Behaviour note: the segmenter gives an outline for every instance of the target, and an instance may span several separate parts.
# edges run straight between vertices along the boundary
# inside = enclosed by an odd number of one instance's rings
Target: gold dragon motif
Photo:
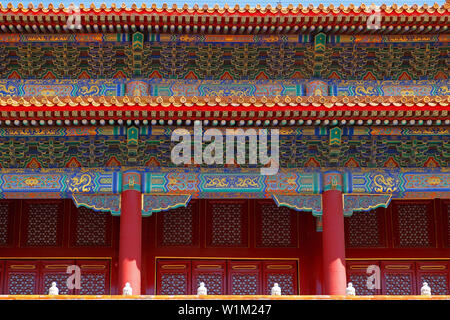
[[[391,177],[386,177],[380,174],[375,176],[374,176],[373,180],[375,185],[376,185],[375,191],[381,193],[390,192],[394,192],[397,188],[395,179]]]

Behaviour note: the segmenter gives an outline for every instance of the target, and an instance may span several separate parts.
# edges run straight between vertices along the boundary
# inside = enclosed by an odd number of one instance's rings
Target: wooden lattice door
[[[201,282],[204,282],[206,287],[208,291],[208,295],[221,295],[226,294],[226,260],[198,260],[196,261],[192,261],[192,294],[196,294],[199,286]]]

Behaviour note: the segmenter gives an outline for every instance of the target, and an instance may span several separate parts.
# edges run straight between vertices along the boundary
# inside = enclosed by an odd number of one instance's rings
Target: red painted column
[[[121,196],[120,234],[119,239],[119,295],[128,281],[132,288],[133,295],[137,295],[141,294],[141,277],[142,233],[142,195],[140,191],[140,173],[128,172],[123,174],[123,190]]]
[[[329,295],[345,295],[346,289],[345,245],[344,222],[343,208],[342,177],[339,173],[330,172],[324,174],[324,191],[322,195],[322,207],[323,213],[322,218],[323,260],[324,294]]]

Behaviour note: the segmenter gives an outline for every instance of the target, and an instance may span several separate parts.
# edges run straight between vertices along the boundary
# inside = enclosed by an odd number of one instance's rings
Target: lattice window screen
[[[189,206],[164,212],[158,213],[158,219],[161,219],[162,223],[162,228],[159,227],[160,245],[167,246],[191,246],[195,244],[194,224],[196,224],[194,211],[193,209],[197,207],[190,204]]]
[[[11,207],[9,203],[0,203],[0,246],[6,246],[10,243],[11,235],[11,230],[12,218]]]
[[[78,210],[76,219],[75,246],[105,246],[109,245],[108,240],[107,234],[108,230],[108,224],[110,217],[108,213],[104,213],[96,212],[92,210],[82,207],[81,206]]]
[[[262,247],[296,247],[297,236],[296,219],[295,214],[289,209],[285,207],[279,207],[272,203],[259,203],[256,208],[256,212],[258,224],[257,233],[257,246]]]
[[[207,229],[209,241],[208,245],[213,246],[231,246],[233,247],[246,246],[247,242],[246,235],[247,223],[246,218],[245,203],[223,202],[214,202],[209,203],[209,210],[210,208],[209,217],[210,221],[209,222],[210,228]]]
[[[379,210],[373,210],[369,212],[355,212],[352,216],[345,219],[346,227],[346,247],[380,247],[384,246],[384,236],[383,232],[385,232],[382,222],[382,216],[383,212]]]
[[[28,217],[26,245],[29,246],[59,246],[60,244],[62,228],[62,203],[28,203]]]
[[[400,203],[393,207],[393,210],[397,210],[396,214],[394,214],[396,228],[395,232],[396,238],[396,246],[401,247],[431,247],[434,245],[433,232],[434,225],[432,219],[433,215],[430,215],[430,208],[428,204],[414,203]]]

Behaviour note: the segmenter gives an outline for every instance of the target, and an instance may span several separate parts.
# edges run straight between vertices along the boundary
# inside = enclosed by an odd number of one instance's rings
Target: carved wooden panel
[[[157,294],[164,295],[184,295],[191,294],[191,262],[187,260],[177,260],[159,260],[157,266]]]
[[[271,295],[271,290],[275,283],[277,283],[281,289],[281,295],[294,295],[298,294],[297,275],[297,263],[290,261],[263,261],[263,285],[262,294]]]
[[[442,201],[442,213],[443,225],[444,243],[446,247],[450,247],[450,201]]]
[[[347,269],[347,282],[351,282],[355,290],[356,295],[376,295],[381,294],[381,268],[379,274],[376,270],[375,266],[380,267],[380,263],[377,261],[347,261],[346,265]],[[372,267],[374,271],[367,272],[370,265],[375,267]]]
[[[81,289],[75,289],[75,294],[84,295],[105,295],[110,294],[110,262],[106,260],[77,260],[76,263],[80,268],[81,272]]]
[[[37,261],[33,260],[14,260],[12,261],[7,261],[5,271],[5,290],[4,294],[15,295],[23,295],[38,294],[38,285],[39,281],[38,277],[39,269],[39,265]]]
[[[382,294],[389,295],[411,295],[415,294],[416,290],[416,281],[415,276],[414,263],[412,262],[385,261],[381,263],[382,275]]]
[[[52,282],[56,282],[56,285],[59,290],[59,294],[62,295],[74,294],[74,290],[69,288],[67,284],[67,280],[71,274],[66,273],[67,267],[76,263],[72,260],[45,260],[40,262],[41,270],[39,276],[39,294],[48,294],[48,291],[51,286]]]
[[[436,245],[434,226],[434,210],[432,201],[401,201],[401,202],[392,202],[392,215],[394,231],[394,247],[410,248],[433,247]]]
[[[417,294],[420,294],[421,289],[423,282],[427,282],[429,287],[431,288],[432,295],[449,295],[449,273],[448,262],[438,261],[423,261],[416,263],[417,277]]]
[[[44,200],[40,201],[23,201],[23,218],[22,229],[24,233],[23,241],[20,242],[25,246],[42,247],[60,247],[62,243],[63,215],[63,210],[64,204],[62,200]]]
[[[221,295],[226,294],[226,260],[192,260],[192,294],[196,294],[201,281],[204,282],[207,289],[207,295]]]
[[[255,295],[262,294],[261,281],[261,262],[257,261],[228,261],[228,278],[229,293],[232,295]]]
[[[247,211],[248,202],[244,200],[207,200],[206,219],[206,227],[207,245],[217,247],[244,247],[248,245],[248,209]]]
[[[13,242],[14,230],[14,221],[16,206],[15,207],[16,202],[9,200],[1,200],[0,203],[0,247],[11,246]]]
[[[259,200],[255,202],[255,217],[256,245],[259,247],[297,247],[297,238],[298,230],[297,225],[298,213],[285,207],[279,207],[272,201]]]
[[[88,247],[111,246],[111,236],[112,218],[110,213],[97,212],[93,210],[82,207],[78,208],[73,208],[73,211],[71,225],[71,246],[78,247]]]
[[[375,247],[384,247],[386,242],[385,217],[385,208],[379,208],[368,212],[356,212],[351,216],[344,219],[345,225],[346,247],[352,248]]]
[[[199,210],[198,201],[193,200],[185,207],[170,210],[157,213],[157,226],[158,228],[157,232],[158,246],[198,246],[199,216]]]

